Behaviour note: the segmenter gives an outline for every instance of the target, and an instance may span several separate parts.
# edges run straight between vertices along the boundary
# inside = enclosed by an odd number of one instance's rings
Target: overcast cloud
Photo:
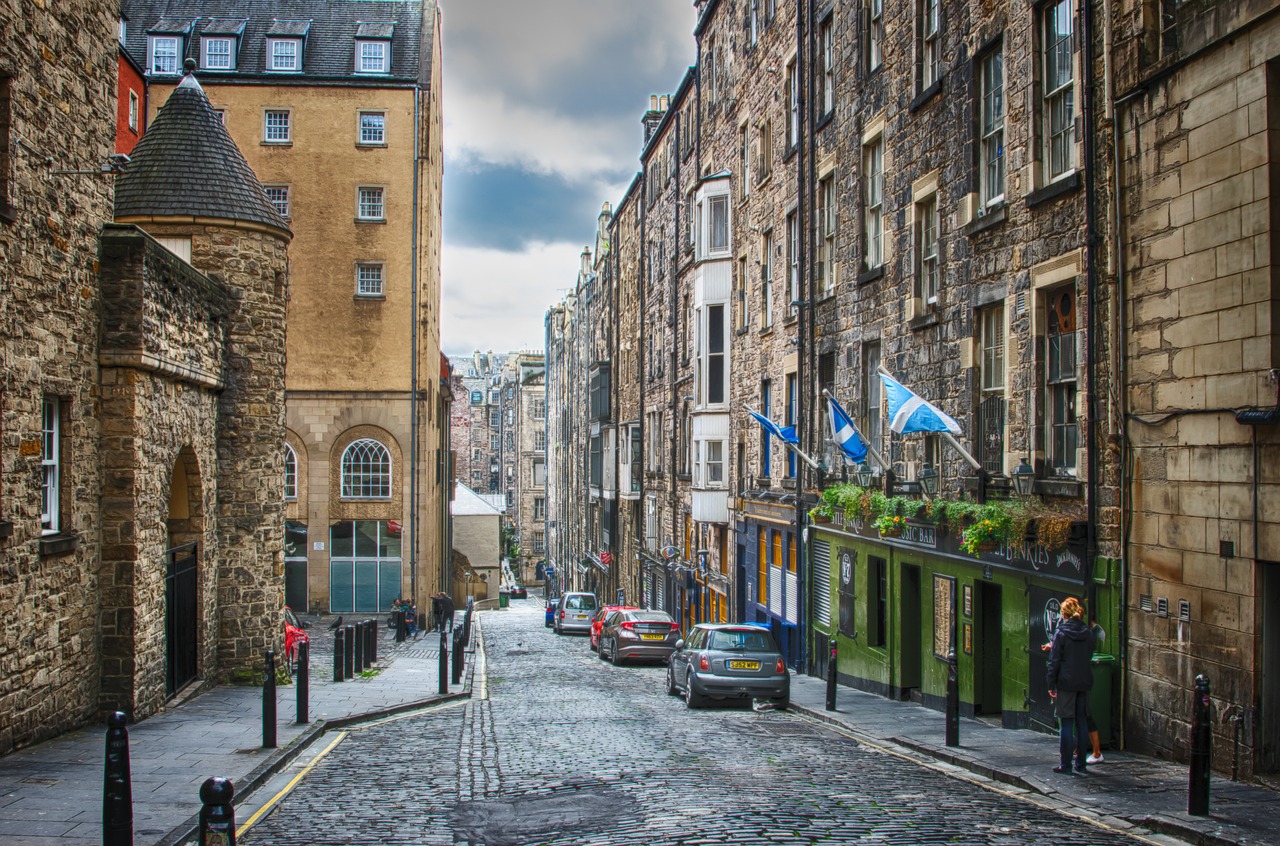
[[[445,144],[442,344],[445,354],[456,356],[480,350],[542,349],[544,312],[573,285],[583,247],[593,243],[595,222],[603,202],[616,203],[637,171],[642,134],[640,120],[652,94],[672,93],[694,58],[692,0],[442,0]]]

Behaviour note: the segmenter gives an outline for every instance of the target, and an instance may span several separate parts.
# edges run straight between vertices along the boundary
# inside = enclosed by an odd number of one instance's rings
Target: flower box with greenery
[[[847,483],[830,486],[823,491],[821,502],[809,513],[842,522],[855,521],[869,525],[885,537],[900,537],[909,522],[926,522],[959,539],[961,548],[973,555],[992,551],[1002,546],[1021,546],[1029,541],[1055,551],[1067,546],[1072,525],[1084,520],[1083,506],[1077,503],[1048,502],[1040,498],[991,500],[983,505],[969,499],[936,498],[929,500],[900,496],[889,497],[882,491]]]

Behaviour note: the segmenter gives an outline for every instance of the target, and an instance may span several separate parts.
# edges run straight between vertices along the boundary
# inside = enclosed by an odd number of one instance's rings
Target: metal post
[[[838,663],[837,642],[833,634],[830,646],[827,668],[827,682],[825,710],[830,711],[835,711],[837,707],[837,669]]]
[[[397,643],[403,643],[407,638],[407,634],[408,628],[404,609],[400,609],[395,612],[395,622],[396,632],[395,639]]]
[[[959,747],[959,695],[958,660],[955,651],[951,650],[948,655],[947,662],[947,675],[945,729],[945,746],[950,747]]]
[[[296,678],[296,723],[303,724],[309,722],[309,642],[303,641],[298,644],[298,652]]]
[[[365,621],[365,636],[364,641],[366,653],[366,666],[371,666],[377,662],[377,625],[375,620],[370,619]]]
[[[269,649],[264,651],[264,673],[262,698],[262,747],[267,748],[277,748],[277,713],[274,651]]]
[[[438,690],[439,694],[444,695],[448,693],[449,675],[449,668],[448,645],[444,628],[442,627],[440,631],[439,644],[439,664],[438,662],[439,675]]]
[[[343,657],[344,649],[345,632],[343,628],[338,628],[335,633],[333,657],[333,682],[344,682],[345,662]]]
[[[199,813],[198,846],[236,846],[236,832],[234,808],[232,801],[234,796],[234,784],[230,779],[220,778],[209,778],[204,782],[199,791],[202,807]]]
[[[455,630],[453,638],[453,682],[457,684],[461,683],[461,679],[463,668],[463,644],[461,634]]]
[[[355,640],[355,628],[353,624],[349,624],[344,627],[347,635],[344,639],[344,677],[348,679],[354,678],[355,672],[355,668],[354,655],[356,647]]]
[[[361,675],[364,670],[364,662],[365,652],[363,644],[363,622],[356,622],[352,628],[352,647],[351,651],[353,658],[353,667],[354,675]]]
[[[133,811],[131,795],[131,780],[127,718],[124,712],[116,711],[109,716],[106,740],[103,803],[103,846],[133,846]]]
[[[1208,816],[1210,800],[1210,778],[1212,754],[1212,739],[1210,681],[1206,674],[1196,675],[1191,732],[1190,774],[1188,814],[1198,816]]]

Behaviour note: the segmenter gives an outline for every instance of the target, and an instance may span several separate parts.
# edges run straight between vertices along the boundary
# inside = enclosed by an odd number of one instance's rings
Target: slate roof
[[[437,0],[122,0],[122,12],[128,19],[125,48],[142,67],[147,67],[148,32],[185,32],[185,25],[195,22],[189,35],[184,38],[182,58],[201,59],[200,42],[202,34],[225,34],[229,19],[248,20],[235,51],[237,66],[233,71],[200,70],[205,83],[270,78],[280,84],[322,79],[329,83],[338,80],[367,85],[373,80],[430,85],[429,70]],[[286,35],[304,38],[302,73],[266,72],[267,35]],[[355,74],[355,38],[391,38],[391,73],[377,75]],[[176,76],[155,76],[154,80],[178,80]]]
[[[263,188],[193,76],[188,75],[174,90],[132,152],[130,163],[116,180],[115,215],[118,220],[136,216],[196,216],[263,224],[290,233],[289,227],[266,196]]]

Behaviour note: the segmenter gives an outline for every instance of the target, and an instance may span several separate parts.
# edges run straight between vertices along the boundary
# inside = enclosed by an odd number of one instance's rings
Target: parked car
[[[509,594],[510,599],[528,599],[527,589],[524,586],[516,585],[511,587]]]
[[[560,597],[552,597],[547,600],[545,611],[545,627],[553,627],[558,609]]]
[[[590,634],[590,648],[594,651],[598,650],[600,631],[605,619],[608,615],[614,611],[626,609],[634,609],[634,606],[614,605],[605,605],[598,609],[593,616]]]
[[[590,633],[591,619],[598,607],[598,603],[595,594],[586,592],[566,592],[562,597],[558,611],[556,615],[555,630],[558,635],[573,631],[584,633]]]
[[[672,695],[682,694],[689,709],[700,707],[712,700],[769,699],[781,710],[789,706],[790,674],[770,631],[748,624],[696,624],[686,640],[677,641],[668,664],[667,692]]]
[[[599,636],[599,657],[606,658],[616,665],[630,659],[667,660],[675,650],[680,637],[680,625],[667,613],[659,610],[621,609],[607,615]]]
[[[309,636],[305,630],[309,625],[299,619],[290,607],[284,606],[284,616],[285,649],[290,673],[296,672],[298,657],[298,645],[305,642],[309,644]]]

